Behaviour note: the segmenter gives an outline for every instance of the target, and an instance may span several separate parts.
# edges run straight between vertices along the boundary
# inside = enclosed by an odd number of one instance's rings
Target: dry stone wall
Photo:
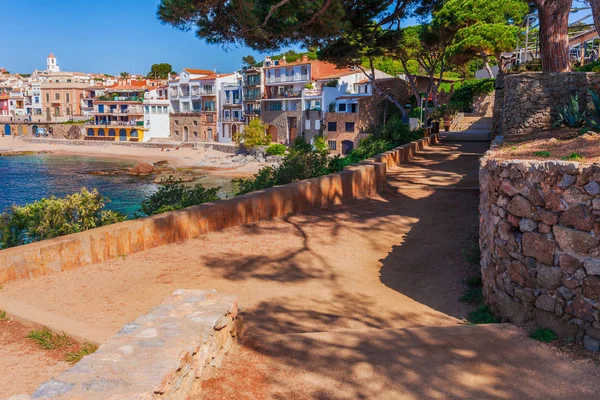
[[[481,192],[480,246],[482,251],[481,265],[486,302],[497,315],[518,325],[532,329],[536,327],[551,329],[560,337],[574,337],[583,341],[587,349],[600,351],[600,165],[582,165],[578,163],[554,161],[498,161],[491,152],[481,160],[480,178]]]
[[[592,100],[588,89],[600,90],[600,74],[594,73],[575,72],[557,74],[525,73],[500,76],[496,84],[494,135],[513,135],[526,134],[539,130],[551,128],[553,123],[556,119],[556,108],[565,104],[571,96],[577,94],[584,106],[590,104]]]
[[[216,368],[220,367],[226,353],[234,346],[243,329],[242,318],[238,314],[238,304],[233,296],[218,295],[215,291],[191,290],[177,290],[168,299],[148,313],[125,325],[118,334],[100,346],[96,352],[85,357],[72,368],[43,384],[31,395],[13,396],[13,400],[44,399],[84,399],[89,400],[112,399],[146,399],[181,400],[200,395],[200,382],[210,377]]]

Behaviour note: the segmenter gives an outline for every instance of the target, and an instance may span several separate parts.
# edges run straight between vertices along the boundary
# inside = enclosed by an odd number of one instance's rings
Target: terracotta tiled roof
[[[214,72],[210,70],[193,69],[189,68],[184,68],[184,70],[191,74],[205,75],[209,75],[214,74]]]
[[[194,81],[211,80],[218,78],[221,78],[233,75],[233,73],[223,74],[218,74],[212,73],[209,75],[197,78],[190,79],[190,81]]]
[[[51,52],[48,57],[49,58],[55,58],[55,57],[52,52]]]
[[[346,76],[352,75],[361,72],[356,70],[344,69],[330,75],[324,76],[318,79],[327,80],[328,80],[340,78]]]
[[[7,100],[9,99],[9,95],[7,94],[0,94],[0,100]]]

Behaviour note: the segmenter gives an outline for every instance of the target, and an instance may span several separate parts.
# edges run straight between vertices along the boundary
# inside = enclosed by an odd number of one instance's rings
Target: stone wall
[[[51,139],[26,137],[22,140],[29,143],[65,145],[70,146],[98,146],[102,147],[111,146],[139,147],[144,148],[155,148],[194,147],[196,143],[173,143],[151,142],[120,142],[116,141],[114,142],[92,141],[78,140],[58,139]],[[198,146],[207,147],[213,147],[217,150],[226,152],[230,152],[232,151],[228,148],[232,146],[227,144],[207,143],[203,144],[198,142]],[[226,149],[226,151],[220,149]]]
[[[240,225],[286,216],[290,214],[376,196],[384,190],[386,179],[386,169],[409,161],[416,151],[437,142],[439,138],[434,135],[399,147],[355,165],[348,166],[342,172],[271,188],[232,198],[148,217],[106,226],[88,231],[7,249],[0,251],[0,285],[12,281],[42,276],[62,271],[74,269],[172,243],[199,237],[200,235]]]
[[[585,166],[575,163],[552,161],[497,161],[491,153],[482,158],[480,171],[481,205],[480,245],[482,252],[482,271],[486,301],[493,311],[504,319],[527,328],[541,327],[554,330],[559,337],[575,337],[583,340],[587,348],[598,350],[600,345],[600,165]]]
[[[498,107],[503,111],[495,113],[500,120],[496,122],[495,135],[516,135],[529,133],[539,130],[551,128],[553,123],[556,119],[556,108],[567,103],[571,95],[578,94],[583,106],[591,103],[591,97],[588,92],[589,89],[597,89],[600,85],[600,74],[594,73],[575,72],[571,73],[548,74],[536,73],[526,73],[505,75],[502,82],[496,84],[503,85],[503,91]]]
[[[294,111],[269,111],[263,104],[262,118],[263,122],[269,127],[272,126],[277,129],[277,135],[278,139],[277,142],[282,143],[289,144],[293,143],[293,138],[288,137],[288,133],[292,128],[296,128],[296,136],[300,135],[303,129],[302,126],[302,116],[301,105],[299,101],[298,110]],[[295,121],[294,126],[289,126],[289,121]]]
[[[182,400],[201,395],[200,386],[201,381],[210,377],[216,368],[220,367],[225,355],[233,346],[242,332],[242,318],[238,316],[238,306],[234,297],[219,295],[214,291],[192,290],[177,290],[172,296],[148,313],[125,325],[118,334],[101,345],[96,352],[85,357],[73,367],[40,386],[32,395],[13,396],[21,400],[46,398],[61,399],[157,399]]]
[[[198,141],[211,142],[218,142],[217,117],[216,112],[203,112],[201,113],[196,112],[192,113],[174,113],[170,114],[170,140],[190,142]]]

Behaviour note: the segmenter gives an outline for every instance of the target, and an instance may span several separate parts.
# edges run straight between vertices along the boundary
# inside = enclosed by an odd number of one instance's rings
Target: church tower
[[[60,72],[60,70],[56,60],[56,58],[51,52],[47,59],[47,67],[46,71],[49,72]]]

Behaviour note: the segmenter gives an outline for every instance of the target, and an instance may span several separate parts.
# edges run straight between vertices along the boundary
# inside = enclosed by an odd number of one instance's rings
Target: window
[[[196,120],[194,120],[193,123],[194,126],[198,126],[198,121]]]
[[[206,116],[206,121],[209,123],[213,123],[214,121],[214,116],[211,114]]]
[[[150,113],[150,108],[149,106],[145,106],[145,113],[148,114]]]
[[[207,134],[208,140],[212,140],[212,134],[213,136],[212,128],[208,128],[207,130]]]
[[[182,102],[182,111],[185,112],[189,112],[190,110],[190,103],[188,102]]]
[[[211,89],[213,89],[212,85],[203,85],[203,92],[206,94],[212,94],[213,90]]]
[[[210,112],[215,111],[215,102],[213,101],[204,101],[204,111],[208,111]]]
[[[55,100],[60,100],[60,93],[55,93]]]
[[[175,125],[179,125],[179,120],[174,120]]]
[[[328,140],[329,149],[332,150],[336,150],[337,146],[337,142],[332,140],[330,140],[329,142]]]
[[[230,111],[226,110],[224,112],[224,119],[228,121],[229,119],[230,121]]]
[[[315,123],[315,130],[319,130],[321,127],[321,122],[320,120],[316,120]]]
[[[156,106],[152,106],[151,109],[152,114],[156,114],[157,112],[157,108]]]
[[[70,101],[70,93],[66,93],[66,102],[69,103]]]
[[[354,132],[354,128],[355,126],[354,122],[346,122],[345,125],[345,131],[353,133]]]
[[[180,136],[180,131],[175,131],[175,136],[178,137]]]
[[[346,104],[342,103],[338,105],[338,111],[341,112],[346,112]]]
[[[310,130],[310,120],[307,119],[305,122],[305,130]]]
[[[46,93],[46,102],[50,102],[50,94],[48,93]]]
[[[358,105],[354,103],[355,104],[350,104],[350,113],[356,113],[357,111]]]
[[[66,110],[66,115],[70,116],[71,115],[71,111],[70,107],[67,107]]]
[[[335,122],[328,122],[328,130],[329,132],[333,132],[337,131],[337,123]]]
[[[39,104],[40,100],[39,102],[39,97],[36,96],[34,99],[35,104]]]
[[[282,109],[282,102],[272,102],[270,103],[271,107],[270,110],[273,111],[281,111]]]
[[[198,135],[198,131],[194,131],[193,133],[194,137],[196,137],[197,139]]]
[[[233,111],[233,116],[235,120],[239,120],[240,118],[240,113],[237,109],[236,111]]]
[[[60,107],[55,107],[54,112],[55,110],[55,116],[58,116],[56,117],[60,116]]]

